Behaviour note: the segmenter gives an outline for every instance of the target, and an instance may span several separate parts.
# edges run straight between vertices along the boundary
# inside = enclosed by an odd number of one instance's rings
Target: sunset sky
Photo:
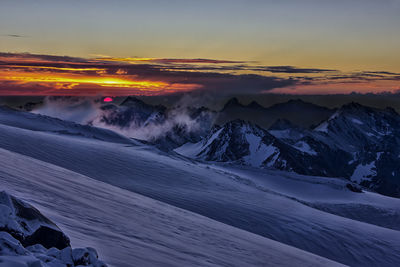
[[[395,92],[400,89],[400,0],[354,0],[350,1],[296,0],[270,1],[266,0],[228,1],[219,0],[211,1],[136,1],[120,0],[110,1],[96,0],[44,1],[2,0],[0,10],[0,95],[152,95],[199,90],[207,92],[226,94],[236,93],[253,94],[269,92],[299,94],[327,94],[359,92]]]

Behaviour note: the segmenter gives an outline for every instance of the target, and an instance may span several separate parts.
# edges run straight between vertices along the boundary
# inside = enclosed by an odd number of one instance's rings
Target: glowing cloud
[[[200,90],[206,93],[229,94],[253,94],[269,92],[298,94],[307,93],[331,94],[356,91],[361,93],[371,92],[394,91],[399,90],[400,73],[384,71],[369,71],[343,72],[333,69],[285,66],[262,66],[255,62],[250,62],[207,59],[120,58],[105,57],[90,59],[63,56],[10,53],[0,53],[0,95],[100,95],[155,95]]]

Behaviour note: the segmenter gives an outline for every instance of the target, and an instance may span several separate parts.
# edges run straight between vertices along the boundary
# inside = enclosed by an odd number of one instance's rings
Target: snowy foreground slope
[[[56,133],[66,135],[86,137],[110,142],[132,144],[134,141],[121,135],[109,130],[100,128],[92,127],[91,126],[78,124],[70,121],[66,121],[43,115],[17,111],[4,106],[0,106],[0,124],[11,126],[34,131],[39,131]]]
[[[5,150],[0,149],[0,177],[1,187],[32,203],[50,218],[57,222],[71,238],[72,244],[96,247],[106,262],[112,266],[279,266],[341,266],[339,264],[309,253],[233,227],[215,221],[207,218],[95,180],[71,171],[40,161]]]
[[[187,160],[179,156],[168,155],[146,146],[111,143],[87,138],[28,130],[0,124],[0,148],[35,158],[38,165],[44,165],[51,170],[49,174],[28,165],[30,161],[26,157],[14,164],[10,153],[3,157],[2,172],[7,171],[3,184],[15,191],[17,195],[33,203],[60,226],[72,239],[72,243],[92,239],[93,243],[78,243],[79,246],[94,246],[106,262],[119,266],[125,261],[124,256],[133,254],[135,262],[168,263],[175,264],[179,261],[202,265],[228,265],[234,262],[241,266],[262,265],[260,261],[274,262],[268,253],[271,249],[258,243],[266,237],[344,264],[355,266],[398,266],[400,262],[400,233],[397,228],[400,223],[400,200],[371,193],[355,193],[348,190],[344,180],[315,177],[308,177],[282,172],[262,172],[257,170],[205,164]],[[210,223],[215,222],[188,212],[176,209],[132,193],[138,193],[256,234],[237,240],[235,234],[224,232],[227,226],[218,223],[217,229],[195,225],[197,217]],[[175,224],[183,216],[185,221]],[[207,235],[213,233],[217,241]],[[227,242],[220,246],[220,238]],[[160,206],[164,207],[166,212],[160,212]],[[107,183],[95,182],[88,177]],[[155,209],[149,209],[149,205],[155,205]],[[138,205],[142,211],[134,210]],[[60,177],[52,182],[53,177]]]

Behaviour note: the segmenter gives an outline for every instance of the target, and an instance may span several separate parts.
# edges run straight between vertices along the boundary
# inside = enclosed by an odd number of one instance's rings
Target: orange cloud
[[[221,94],[254,94],[268,92],[296,94],[323,94],[348,93],[354,91],[363,93],[368,92],[394,91],[399,90],[400,74],[386,71],[369,71],[343,72],[338,70],[304,67],[282,66],[261,66],[255,62],[248,62],[208,59],[128,58],[118,58],[104,57],[92,59],[88,59],[64,56],[4,53],[0,53],[0,95],[40,94],[93,95],[101,94],[114,95],[153,95],[198,90]]]
[[[193,90],[198,88],[201,86],[194,84],[181,84],[169,83],[161,81],[141,80],[135,80],[131,77],[120,78],[120,76],[110,75],[105,75],[91,76],[82,74],[60,73],[46,73],[26,71],[4,70],[0,70],[0,81],[6,81],[13,82],[20,85],[39,84],[56,89],[67,89],[71,90],[78,87],[83,86],[87,88],[89,86],[95,89],[95,88],[106,87],[110,89],[117,88],[125,88],[137,91],[156,92],[172,92]],[[64,68],[65,70],[69,70],[69,68]]]

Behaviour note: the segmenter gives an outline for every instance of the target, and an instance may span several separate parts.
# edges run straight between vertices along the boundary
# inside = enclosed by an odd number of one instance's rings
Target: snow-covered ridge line
[[[23,129],[36,131],[49,132],[80,137],[97,139],[110,142],[131,144],[135,144],[136,142],[115,132],[108,130],[87,125],[83,125],[70,121],[65,121],[60,119],[38,114],[33,114],[33,113],[14,110],[6,107],[0,107],[0,124],[6,125]]]

